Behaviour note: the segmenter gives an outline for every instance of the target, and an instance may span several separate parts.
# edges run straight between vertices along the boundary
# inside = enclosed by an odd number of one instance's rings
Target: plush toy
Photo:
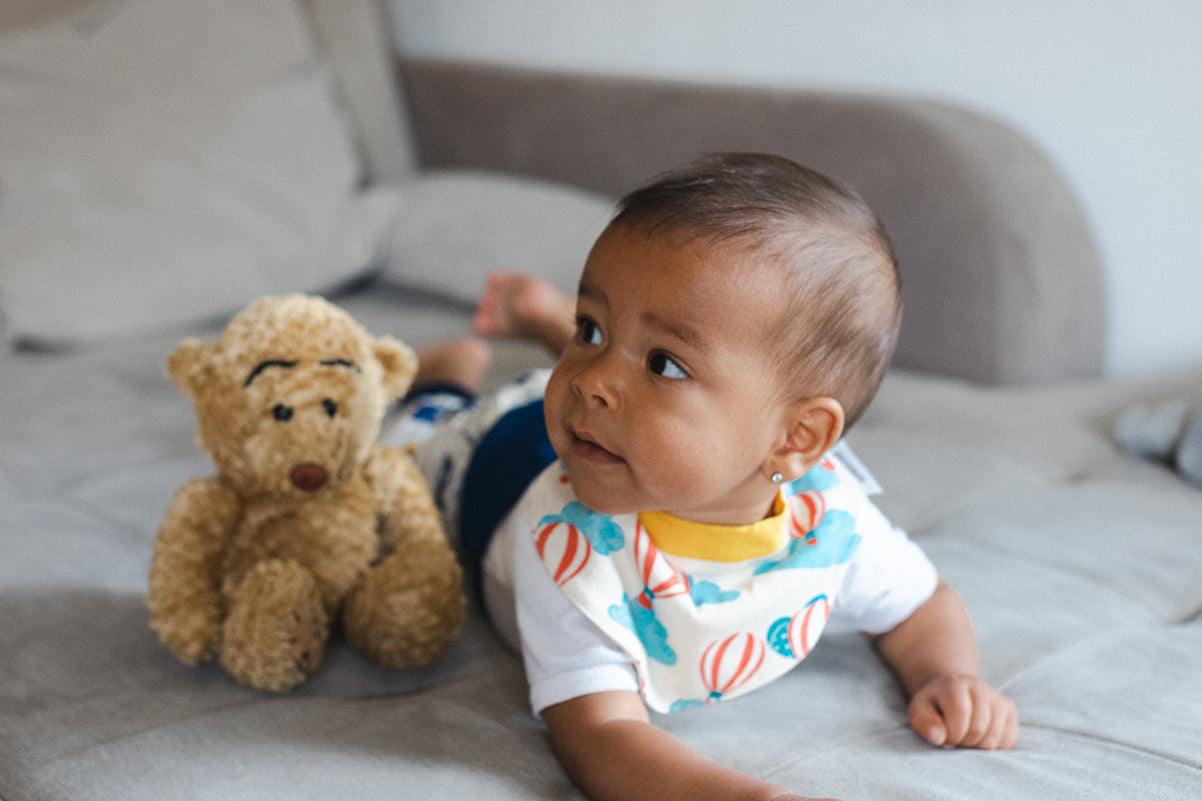
[[[395,339],[371,337],[343,311],[320,298],[293,295],[259,300],[233,318],[215,343],[185,340],[168,360],[170,376],[195,404],[199,441],[217,467],[216,476],[189,481],[176,492],[158,531],[149,576],[150,625],[177,658],[190,666],[215,657],[236,680],[253,687],[282,693],[305,679],[320,663],[330,628],[338,624],[350,645],[368,659],[390,667],[417,666],[431,662],[451,644],[463,623],[465,607],[460,570],[425,482],[406,454],[376,442],[385,407],[407,389],[416,371],[415,353]]]

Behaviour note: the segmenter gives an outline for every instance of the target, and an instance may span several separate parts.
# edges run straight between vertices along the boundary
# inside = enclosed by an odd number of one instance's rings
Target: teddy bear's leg
[[[454,642],[463,624],[465,609],[461,572],[453,552],[444,542],[418,541],[406,543],[369,571],[343,607],[343,631],[348,642],[364,657],[388,667],[418,667],[432,662]]]
[[[227,583],[225,589],[228,611],[223,625],[220,661],[227,671],[240,682],[256,688],[277,692],[284,692],[304,680],[320,663],[328,630],[327,617],[313,576],[296,562],[284,560],[267,560],[254,565],[239,581]]]

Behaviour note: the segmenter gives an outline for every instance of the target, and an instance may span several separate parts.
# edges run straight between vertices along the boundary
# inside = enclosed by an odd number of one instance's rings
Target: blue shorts
[[[413,448],[413,458],[431,489],[451,537],[468,567],[477,574],[494,532],[534,479],[557,458],[550,444],[545,428],[542,396],[550,371],[539,369],[477,401],[461,390],[447,387],[423,387],[400,403],[400,417],[384,440],[390,445]]]
[[[471,568],[478,570],[494,532],[528,487],[557,458],[546,432],[542,399],[511,410],[498,419],[477,446],[463,475],[460,497],[471,501],[459,505],[459,532],[461,544]]]

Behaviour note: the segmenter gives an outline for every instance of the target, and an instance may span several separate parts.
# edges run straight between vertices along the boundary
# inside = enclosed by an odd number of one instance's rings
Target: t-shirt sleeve
[[[865,496],[856,515],[857,529],[861,542],[852,557],[847,574],[832,609],[832,617],[865,633],[879,634],[889,631],[907,618],[933,594],[938,580],[937,570],[923,550],[900,529],[893,526],[881,511]]]
[[[532,707],[535,714],[552,705],[588,694],[618,690],[638,691],[638,678],[631,658],[567,598],[557,585],[539,557],[532,536],[534,521],[528,504],[522,503],[508,518],[513,552],[516,614]]]

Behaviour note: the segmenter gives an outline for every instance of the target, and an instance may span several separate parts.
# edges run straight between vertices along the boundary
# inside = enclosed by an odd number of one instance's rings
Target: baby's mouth
[[[573,452],[582,460],[588,463],[601,465],[608,464],[616,464],[624,461],[618,456],[597,443],[593,438],[586,433],[571,431]]]

